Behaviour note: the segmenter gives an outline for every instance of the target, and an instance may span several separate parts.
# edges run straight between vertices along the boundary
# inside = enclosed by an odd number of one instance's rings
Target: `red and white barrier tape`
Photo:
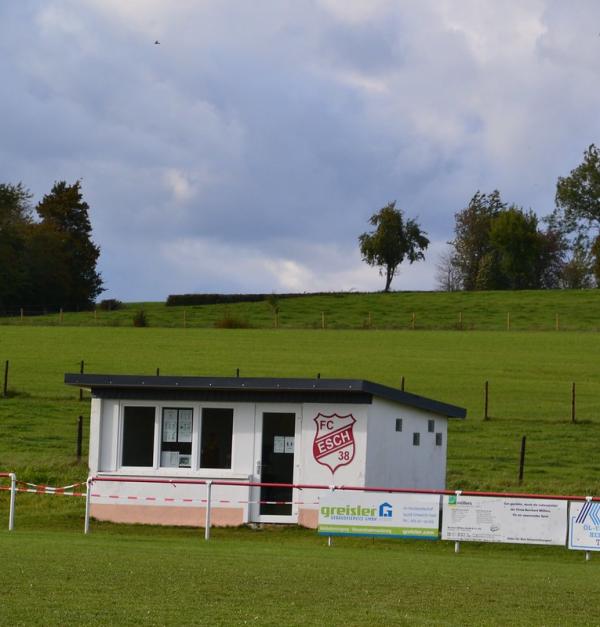
[[[60,487],[49,486],[41,484],[35,484],[22,481],[18,481],[17,484],[21,486],[28,486],[26,487],[20,487],[15,491],[22,493],[47,494],[52,495],[71,496],[86,497],[86,492],[76,492],[75,488],[86,485],[82,482]]]
[[[96,493],[91,493],[91,498],[101,498],[117,500],[156,502],[166,502],[171,503],[176,502],[193,503],[191,502],[202,503],[207,503],[207,498],[183,498],[161,497],[145,496],[123,495],[108,495]],[[211,499],[211,505],[224,504],[251,504],[274,505],[319,505],[316,501],[307,502],[301,501],[278,501],[256,500],[238,500],[216,499]]]

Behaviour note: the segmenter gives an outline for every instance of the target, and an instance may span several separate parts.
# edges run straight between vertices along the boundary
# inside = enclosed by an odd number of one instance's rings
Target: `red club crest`
[[[314,419],[316,426],[316,431],[313,443],[313,456],[316,462],[328,467],[334,475],[337,468],[351,463],[355,454],[355,444],[353,428],[356,421],[352,414],[341,416],[337,414],[326,415],[319,413]]]

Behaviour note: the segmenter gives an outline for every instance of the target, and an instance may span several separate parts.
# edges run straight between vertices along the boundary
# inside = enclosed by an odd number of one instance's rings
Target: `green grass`
[[[560,330],[600,331],[600,290],[591,290],[570,290],[475,292],[418,292],[370,293],[365,294],[345,293],[305,296],[279,300],[279,328],[312,329],[322,328],[323,321],[328,329],[412,329],[414,312],[416,329],[462,330],[506,330],[509,313],[511,330],[555,330],[557,322]],[[141,309],[145,311],[150,327],[189,327],[209,328],[225,317],[232,317],[256,328],[273,328],[277,322],[267,301],[260,302],[222,305],[179,307],[167,307],[163,302],[127,303],[123,309],[112,312],[101,311],[58,314],[43,316],[0,318],[0,324],[26,326],[133,326],[133,316]]]
[[[0,327],[0,362],[10,359],[10,398],[0,400],[0,469],[14,470],[30,480],[67,483],[85,477],[85,466],[74,463],[77,415],[89,416],[89,402],[78,402],[78,390],[63,385],[63,373],[78,371],[80,359],[85,359],[87,372],[151,374],[159,367],[161,374],[198,375],[233,375],[238,367],[242,376],[310,376],[364,378],[396,386],[404,375],[408,391],[467,407],[466,421],[450,421],[448,452],[448,487],[459,489],[517,489],[519,447],[522,435],[528,436],[526,471],[522,489],[544,492],[600,493],[600,464],[595,453],[600,436],[599,398],[600,394],[600,335],[582,333],[492,333],[353,331],[223,330],[134,328],[36,328]],[[482,421],[484,380],[490,381],[490,421]],[[577,424],[570,424],[571,381],[577,382]]]
[[[598,625],[596,599],[600,561],[584,562],[582,554],[558,548],[463,544],[462,554],[454,555],[452,543],[340,539],[330,548],[313,532],[295,529],[255,531],[247,529],[215,530],[212,541],[205,543],[196,529],[117,528],[109,525],[96,525],[91,535],[53,530],[0,532],[0,586],[2,593],[0,624],[11,625],[295,625]]]
[[[214,529],[212,542],[204,543],[199,530],[116,525],[92,522],[92,535],[84,538],[82,498],[18,494],[15,533],[5,531],[9,495],[0,491],[0,625],[59,624],[63,625],[136,624],[272,625],[295,624],[338,625],[404,624],[409,625],[599,624],[595,602],[599,561],[584,562],[582,553],[554,547],[464,544],[461,554],[454,556],[452,543],[351,539],[336,539],[332,550],[314,532],[297,529]],[[395,386],[404,375],[407,390],[468,407],[467,420],[450,422],[448,461],[449,488],[535,491],[545,493],[599,494],[600,388],[600,334],[569,332],[341,331],[95,328],[4,326],[0,328],[0,363],[10,359],[10,398],[0,400],[0,470],[14,470],[22,480],[61,485],[86,478],[86,463],[75,463],[76,416],[86,417],[84,443],[87,447],[89,400],[78,401],[78,390],[63,385],[63,373],[76,371],[84,358],[87,372],[148,373],[205,375],[233,375],[239,366],[242,376],[312,376],[365,378]],[[520,438],[529,436],[524,484],[517,485]],[[577,381],[579,423],[570,424],[570,382]],[[490,381],[490,421],[482,421],[484,380]]]

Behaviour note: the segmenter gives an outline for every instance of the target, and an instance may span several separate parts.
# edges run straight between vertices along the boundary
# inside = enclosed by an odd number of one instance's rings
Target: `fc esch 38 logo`
[[[352,414],[341,416],[335,413],[330,415],[319,413],[314,419],[316,426],[316,431],[313,443],[313,457],[318,463],[328,467],[333,474],[340,467],[351,463],[355,454],[355,445],[353,427],[356,421]]]

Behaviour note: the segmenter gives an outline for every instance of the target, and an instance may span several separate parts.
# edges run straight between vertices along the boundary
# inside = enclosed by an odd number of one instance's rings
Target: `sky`
[[[487,193],[499,188],[503,199],[545,216],[553,210],[556,180],[578,166],[589,143],[600,143],[600,2],[583,0],[234,0],[20,0],[0,2],[0,71],[4,81],[0,103],[0,182],[25,184],[38,202],[57,180],[81,181],[84,198],[89,204],[94,240],[101,248],[99,267],[107,291],[101,297],[127,301],[162,300],[173,293],[244,292],[379,291],[384,279],[361,260],[357,236],[371,229],[369,217],[392,200],[427,232],[431,242],[424,262],[402,265],[391,287],[398,290],[435,290],[435,266],[453,234],[454,216],[478,190]]]

